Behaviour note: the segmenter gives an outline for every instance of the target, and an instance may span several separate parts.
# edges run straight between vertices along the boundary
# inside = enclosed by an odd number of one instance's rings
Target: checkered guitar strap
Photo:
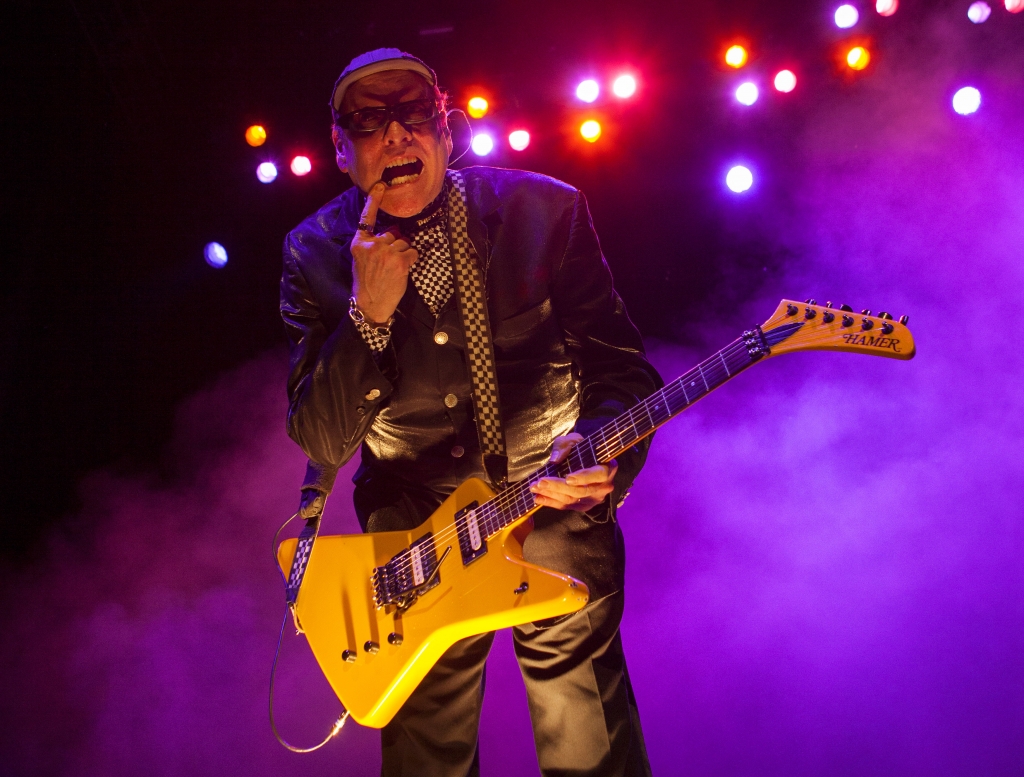
[[[452,185],[449,189],[449,236],[459,310],[466,336],[469,371],[473,392],[475,416],[484,468],[493,486],[501,490],[507,483],[508,468],[504,433],[501,420],[496,368],[488,317],[482,267],[468,234],[465,181],[459,171],[449,170],[448,177]]]

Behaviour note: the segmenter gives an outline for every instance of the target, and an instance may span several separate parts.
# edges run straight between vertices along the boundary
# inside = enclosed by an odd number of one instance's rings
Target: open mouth
[[[393,186],[413,181],[417,179],[422,171],[423,167],[423,163],[420,159],[408,158],[397,159],[386,167],[382,174],[382,180],[389,186]]]

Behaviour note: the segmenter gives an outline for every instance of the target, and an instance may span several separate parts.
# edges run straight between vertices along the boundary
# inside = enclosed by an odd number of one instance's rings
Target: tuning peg
[[[816,303],[815,299],[811,298],[810,298],[806,300],[806,303],[811,305],[815,305]]]
[[[861,312],[862,314],[866,316],[870,316],[872,314],[871,313],[869,309],[863,309]]]
[[[869,318],[863,318],[861,328],[865,331],[869,330],[873,328],[874,322]]]
[[[835,318],[835,314],[831,312],[827,311],[823,313],[823,322],[827,324],[832,322]]]
[[[899,322],[903,325],[907,325],[909,319],[909,315],[904,315],[900,317]]]
[[[854,321],[853,317],[847,315],[843,315],[842,320],[842,327],[849,327],[853,325]]]
[[[888,313],[883,311],[878,314],[879,319],[880,318],[886,320],[892,320],[892,316]]]
[[[831,301],[827,301],[825,304],[826,309],[827,308],[831,308],[833,307],[833,303]]]
[[[841,304],[839,308],[842,311],[846,312],[850,312],[854,311],[852,307],[846,304]]]
[[[810,307],[805,308],[805,319],[809,320],[814,318],[816,315],[816,311]]]
[[[894,326],[887,321],[882,324],[882,331],[884,335],[890,335],[894,330]]]
[[[798,311],[797,305],[789,304],[787,306],[787,315],[790,316],[795,315]]]

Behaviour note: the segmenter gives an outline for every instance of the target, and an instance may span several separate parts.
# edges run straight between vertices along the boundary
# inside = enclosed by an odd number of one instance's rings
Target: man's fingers
[[[565,478],[566,483],[570,485],[584,485],[594,483],[603,483],[610,482],[614,477],[617,472],[617,464],[614,460],[605,465],[601,465],[573,472]]]
[[[562,461],[568,454],[574,445],[583,440],[582,434],[574,433],[569,434],[558,438],[557,437],[553,444],[551,457],[551,461],[557,463]]]
[[[368,193],[367,200],[360,218],[359,227],[360,230],[372,234],[376,223],[377,213],[387,185],[382,182],[378,182],[372,187]]]

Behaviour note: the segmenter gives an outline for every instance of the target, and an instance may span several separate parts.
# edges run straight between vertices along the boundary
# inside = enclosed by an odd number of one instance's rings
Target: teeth
[[[409,156],[411,157],[404,157],[394,160],[387,164],[385,169],[397,166],[414,163],[418,161],[417,158]]]
[[[390,186],[402,184],[416,180],[419,176],[420,174],[401,176],[395,178],[391,181]]]

